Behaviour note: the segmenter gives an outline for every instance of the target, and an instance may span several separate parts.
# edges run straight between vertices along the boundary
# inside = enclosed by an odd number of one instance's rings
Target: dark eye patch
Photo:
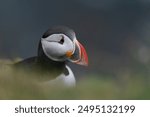
[[[61,44],[65,43],[64,42],[64,36],[62,36],[59,42]]]

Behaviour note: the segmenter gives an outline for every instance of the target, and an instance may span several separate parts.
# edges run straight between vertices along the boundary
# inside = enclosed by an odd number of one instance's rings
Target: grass
[[[110,76],[109,77],[97,75],[86,76],[86,74],[83,80],[78,81],[77,86],[73,88],[68,88],[60,86],[61,85],[55,86],[50,86],[44,85],[41,83],[37,81],[32,77],[39,77],[35,74],[28,74],[21,71],[19,72],[14,71],[10,66],[5,63],[12,63],[12,61],[5,60],[1,60],[0,63],[0,99],[150,99],[150,92],[149,94],[150,89],[149,82],[145,82],[142,75],[134,75],[134,74],[126,79],[122,79],[118,81]]]

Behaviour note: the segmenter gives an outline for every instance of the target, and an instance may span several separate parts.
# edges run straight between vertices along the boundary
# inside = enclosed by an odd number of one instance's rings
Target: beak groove
[[[87,53],[85,49],[81,43],[77,41],[78,45],[79,43],[80,51],[80,60],[76,63],[78,64],[88,66],[88,58]]]
[[[86,66],[88,66],[88,58],[87,53],[85,49],[81,43],[75,39],[74,42],[75,46],[75,50],[73,54],[70,53],[72,52],[68,52],[67,51],[66,56],[68,56],[69,60],[74,63]]]

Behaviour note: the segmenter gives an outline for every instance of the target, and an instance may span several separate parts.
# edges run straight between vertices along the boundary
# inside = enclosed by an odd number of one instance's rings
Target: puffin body
[[[77,41],[75,33],[73,30],[67,27],[61,26],[57,26],[59,27],[54,27],[47,30],[43,35],[39,42],[38,51],[38,55],[34,57],[29,58],[19,62],[14,65],[17,68],[32,72],[32,71],[36,72],[40,74],[51,74],[49,79],[44,80],[46,84],[57,84],[57,82],[62,84],[66,86],[75,86],[76,81],[73,73],[69,66],[67,66],[67,62],[71,62],[87,66],[88,64],[88,58],[85,50],[83,46]]]

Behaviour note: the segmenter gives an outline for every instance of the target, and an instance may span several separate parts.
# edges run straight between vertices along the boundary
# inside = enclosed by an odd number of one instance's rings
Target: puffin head
[[[47,30],[42,37],[40,41],[40,43],[41,47],[38,49],[42,49],[43,53],[50,59],[54,61],[59,61],[59,62],[63,61],[67,61],[67,60],[78,64],[87,66],[88,64],[88,59],[87,54],[84,47],[83,46],[77,39],[74,31],[71,29],[67,27],[61,26],[57,26],[59,27],[54,27]]]

